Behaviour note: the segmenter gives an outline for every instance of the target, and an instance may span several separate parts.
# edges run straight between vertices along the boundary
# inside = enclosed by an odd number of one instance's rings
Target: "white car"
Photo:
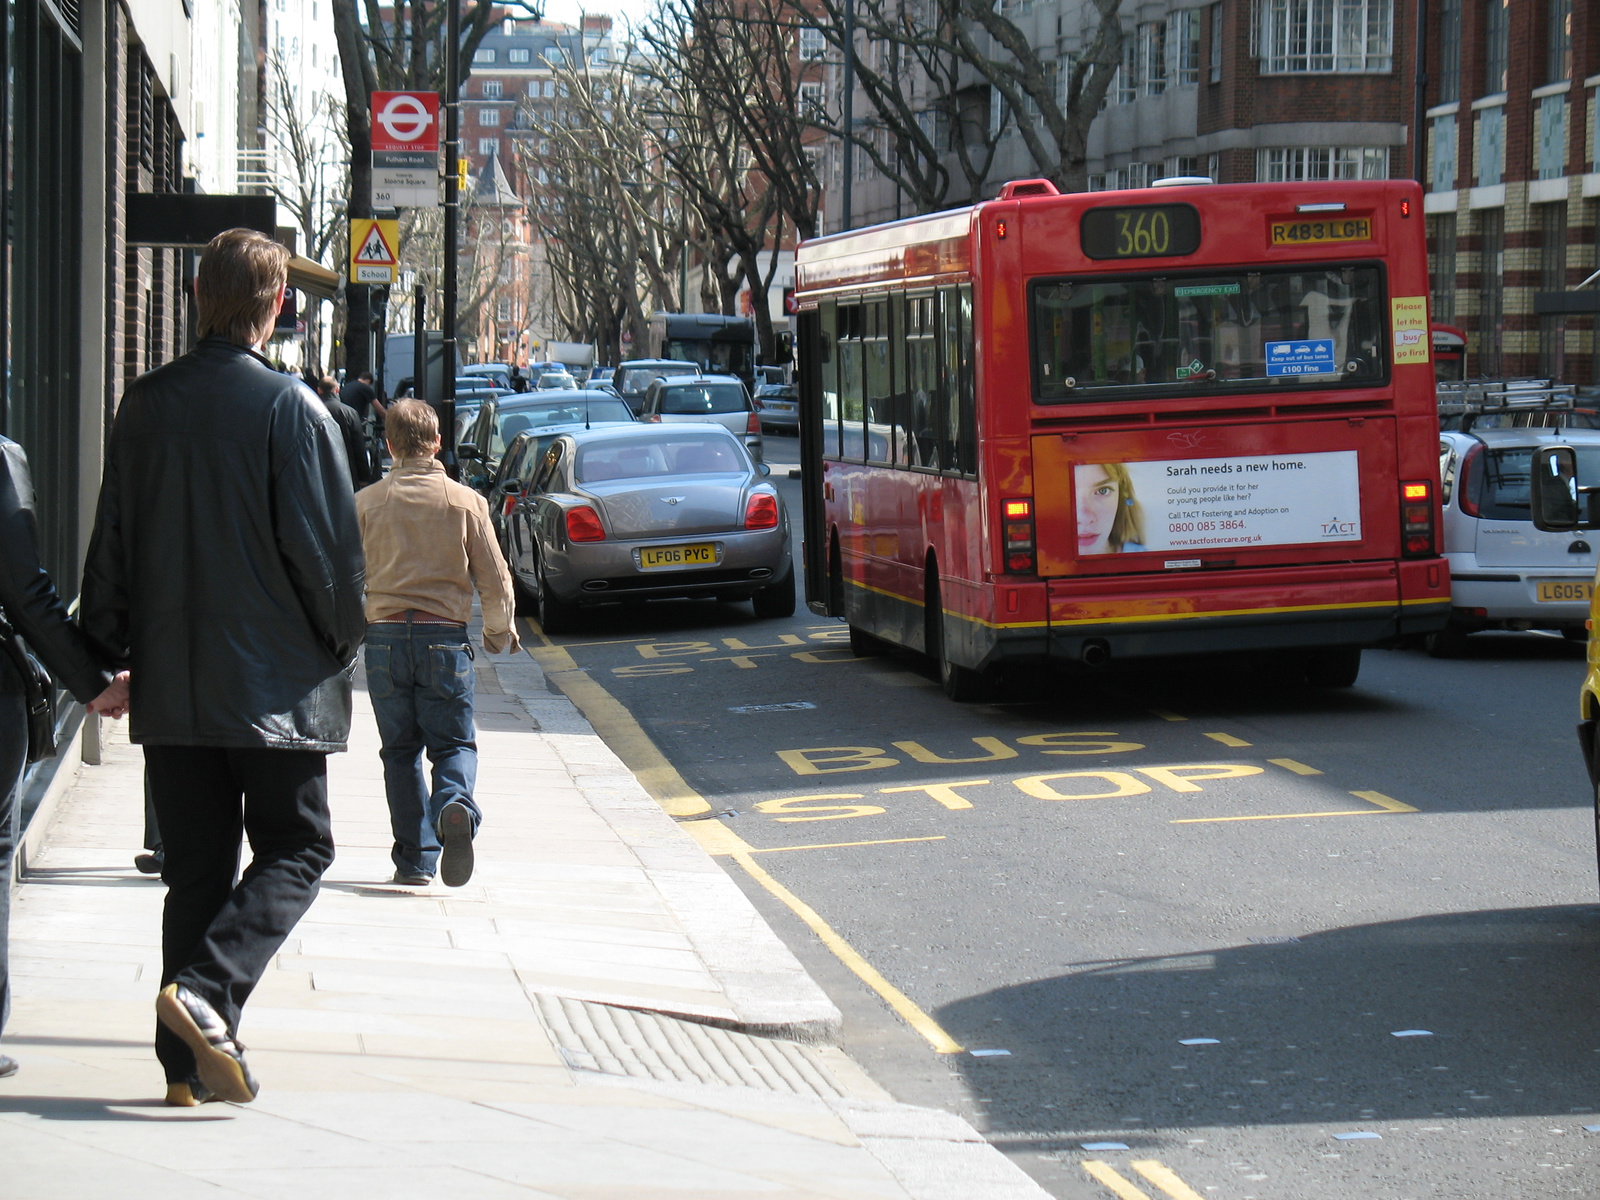
[[[1555,533],[1536,530],[1530,516],[1530,466],[1535,446],[1565,444],[1577,451],[1580,484],[1600,483],[1600,430],[1572,428],[1474,428],[1466,432],[1446,431],[1439,438],[1444,549],[1450,570],[1453,615],[1446,630],[1427,636],[1428,652],[1439,657],[1459,651],[1467,634],[1487,630],[1553,630],[1575,640],[1584,640],[1600,542],[1593,533]]]

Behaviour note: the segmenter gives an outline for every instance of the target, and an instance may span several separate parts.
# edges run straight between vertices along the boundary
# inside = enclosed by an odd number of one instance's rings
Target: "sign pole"
[[[460,3],[450,0],[447,7],[445,61],[445,162],[443,236],[442,352],[444,356],[443,387],[439,407],[442,441],[441,459],[450,478],[457,479],[459,474],[455,451],[455,376],[457,357],[458,225],[459,221],[460,93],[459,65],[461,44]]]

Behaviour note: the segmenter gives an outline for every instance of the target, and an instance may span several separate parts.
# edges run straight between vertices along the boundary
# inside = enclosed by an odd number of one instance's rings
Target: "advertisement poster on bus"
[[[1079,556],[1113,553],[1354,542],[1361,540],[1359,472],[1356,450],[1298,454],[1077,465],[1074,470]]]

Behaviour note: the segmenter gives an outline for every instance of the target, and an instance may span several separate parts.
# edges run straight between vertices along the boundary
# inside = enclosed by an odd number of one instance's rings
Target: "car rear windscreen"
[[[743,387],[736,383],[679,384],[662,390],[659,412],[671,415],[705,415],[744,412],[748,408]]]
[[[1515,448],[1490,448],[1472,458],[1466,479],[1462,483],[1467,501],[1476,503],[1481,518],[1500,520],[1531,521],[1530,499],[1532,447]],[[1600,446],[1576,448],[1579,486],[1591,486],[1600,481]]]
[[[629,441],[608,441],[579,447],[575,467],[578,483],[593,483],[613,480],[703,474],[743,474],[750,469],[740,446],[730,438],[699,434],[689,434],[679,437]]]
[[[629,395],[641,395],[655,379],[661,378],[697,374],[698,368],[686,365],[679,367],[655,367],[627,369],[621,372],[619,379],[613,380],[613,384],[622,392]]]
[[[631,422],[634,418],[625,403],[613,397],[593,396],[586,401],[579,398],[563,397],[561,401],[500,410],[497,415],[497,444],[490,445],[490,453],[499,454],[519,434],[551,427],[616,422]]]

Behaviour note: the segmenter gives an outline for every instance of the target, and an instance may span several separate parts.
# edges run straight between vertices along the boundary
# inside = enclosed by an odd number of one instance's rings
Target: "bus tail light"
[[[582,505],[569,510],[566,514],[566,526],[568,538],[575,542],[592,542],[604,540],[605,536],[604,528],[596,511],[587,505]]]
[[[758,414],[753,411],[748,414],[746,433],[750,435],[759,435],[761,431],[760,419]]]
[[[1427,557],[1435,554],[1433,488],[1429,482],[1403,482],[1401,486],[1402,548],[1404,557]]]
[[[1032,574],[1035,569],[1035,531],[1031,499],[1027,498],[1002,500],[1001,508],[1006,574]]]
[[[778,510],[776,497],[770,493],[758,492],[753,494],[748,498],[744,525],[748,529],[769,529],[776,528],[778,524]]]

